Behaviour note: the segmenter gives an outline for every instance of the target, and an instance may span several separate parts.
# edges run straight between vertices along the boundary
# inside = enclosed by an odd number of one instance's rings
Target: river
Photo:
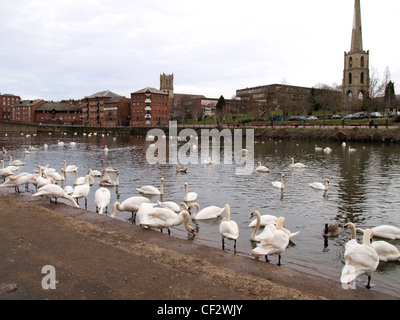
[[[251,257],[251,250],[257,245],[249,240],[253,229],[248,227],[252,210],[258,210],[262,214],[268,214],[286,217],[286,228],[293,232],[301,231],[292,241],[282,256],[282,265],[340,281],[341,270],[344,264],[344,245],[351,237],[350,231],[343,232],[337,237],[326,240],[322,237],[322,231],[325,223],[338,223],[342,225],[350,221],[363,229],[385,224],[400,227],[400,216],[397,211],[400,206],[400,150],[398,144],[379,144],[347,143],[346,148],[339,143],[320,143],[323,148],[328,146],[333,150],[330,154],[315,151],[315,142],[311,141],[255,139],[254,148],[254,169],[258,160],[270,169],[270,173],[258,173],[253,170],[248,175],[236,175],[237,164],[224,163],[223,152],[221,147],[221,163],[212,165],[189,163],[187,173],[177,173],[173,163],[150,164],[146,156],[150,143],[145,136],[135,137],[128,135],[97,135],[41,133],[36,135],[2,134],[0,138],[0,148],[4,146],[8,153],[1,156],[7,164],[9,155],[26,163],[20,170],[32,173],[39,166],[49,164],[59,172],[64,162],[78,166],[79,176],[84,176],[89,168],[101,171],[101,159],[108,166],[116,166],[119,171],[119,186],[110,188],[112,197],[109,209],[110,214],[113,201],[121,201],[140,193],[135,189],[147,184],[160,188],[160,177],[164,179],[164,201],[182,202],[184,195],[184,183],[188,182],[189,190],[197,193],[201,208],[211,205],[224,206],[227,202],[231,209],[231,218],[239,224],[239,236],[237,244],[237,253]],[[400,262],[381,262],[372,276],[373,290],[380,291],[400,298]],[[224,213],[222,217],[212,220],[190,222],[197,234],[194,240],[212,247],[221,248],[221,239],[218,229]],[[322,182],[327,177],[330,181],[328,192],[312,189],[308,184],[315,181]],[[94,196],[100,178],[96,178],[96,183],[91,189],[88,200],[88,210],[95,211]],[[271,181],[280,180],[281,173],[285,174],[285,187],[283,191],[272,187]],[[184,238],[188,237],[183,225],[172,229],[172,236]],[[307,169],[292,169],[290,165],[292,156],[298,162],[306,163]],[[128,222],[131,213],[117,211],[116,218]],[[74,175],[69,173],[61,186],[73,185]],[[37,149],[26,155],[23,150],[31,145]],[[233,252],[233,243],[227,240],[226,250]],[[385,240],[400,248],[400,240]],[[178,149],[189,144],[184,141],[178,141]],[[359,286],[367,279],[363,276],[356,281]],[[358,150],[352,153],[348,152],[349,144]],[[202,150],[200,142],[197,149],[199,158]],[[271,256],[270,263],[276,263],[278,258]],[[151,202],[156,202],[160,197],[150,197]],[[59,146],[57,141],[63,141],[65,146]],[[43,147],[45,143],[49,144],[47,151]],[[358,234],[358,241],[361,242],[362,234]],[[109,152],[103,151],[106,144]],[[243,148],[248,147],[244,139]],[[77,144],[71,146],[72,141]]]

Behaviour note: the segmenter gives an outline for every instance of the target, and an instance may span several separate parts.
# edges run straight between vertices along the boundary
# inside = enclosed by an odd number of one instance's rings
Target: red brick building
[[[167,125],[169,121],[169,94],[162,91],[151,87],[147,87],[138,91],[131,93],[131,119],[130,124],[131,126],[156,125]]]
[[[44,124],[53,124],[82,125],[82,100],[77,101],[71,100],[70,101],[52,102],[47,102],[38,107],[35,112],[35,116],[36,122]]]
[[[19,103],[22,99],[18,96],[17,96],[10,94],[0,94],[0,119],[3,120],[11,120],[12,114],[12,105]]]
[[[12,109],[11,120],[15,121],[34,122],[36,117],[35,113],[38,108],[45,103],[45,101],[40,99],[36,100],[22,100],[12,105]]]
[[[130,102],[128,98],[121,96],[110,91],[106,90],[86,97],[82,101],[82,125],[89,126],[108,126],[112,127],[125,125],[129,124],[130,106]]]

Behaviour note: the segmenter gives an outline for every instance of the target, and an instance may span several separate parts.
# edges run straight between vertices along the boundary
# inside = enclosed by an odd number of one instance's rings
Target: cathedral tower
[[[357,111],[359,110],[363,100],[369,95],[369,84],[370,80],[369,73],[369,51],[364,51],[363,48],[362,33],[360,0],[355,0],[354,15],[351,44],[351,48],[349,52],[345,52],[343,80],[342,86],[343,88],[343,106],[344,110]]]
[[[160,75],[160,91],[162,91],[168,94],[169,96],[169,107],[170,113],[173,113],[174,105],[174,74],[168,75],[164,73]]]

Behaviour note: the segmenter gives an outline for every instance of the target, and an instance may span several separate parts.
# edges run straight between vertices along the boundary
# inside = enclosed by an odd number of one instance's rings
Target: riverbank
[[[1,190],[0,199],[0,270],[0,300],[26,299],[30,300],[47,299],[56,300],[71,299],[108,300],[156,300],[162,306],[164,300],[321,300],[329,299],[340,300],[391,300],[396,298],[361,287],[345,290],[339,282],[291,269],[289,261],[280,267],[273,264],[234,254],[229,250],[224,251],[199,244],[184,235],[174,236],[174,229],[171,236],[150,230],[86,210],[78,209],[64,203],[50,204],[48,200],[33,198],[31,193],[14,194],[12,190]],[[40,271],[47,265],[53,266],[56,273],[55,289],[44,290],[42,285],[45,275]]]

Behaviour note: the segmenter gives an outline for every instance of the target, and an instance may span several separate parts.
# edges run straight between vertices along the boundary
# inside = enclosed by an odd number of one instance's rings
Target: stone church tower
[[[164,73],[160,75],[160,91],[162,91],[168,94],[169,96],[169,108],[170,112],[172,112],[174,108],[174,74],[172,73],[171,75],[167,75]]]
[[[351,50],[345,53],[344,70],[342,88],[343,86],[343,108],[352,112],[359,111],[354,109],[359,109],[362,102],[369,94],[369,85],[370,81],[369,68],[369,51],[363,51],[362,33],[360,0],[355,0],[354,17],[351,44]]]

